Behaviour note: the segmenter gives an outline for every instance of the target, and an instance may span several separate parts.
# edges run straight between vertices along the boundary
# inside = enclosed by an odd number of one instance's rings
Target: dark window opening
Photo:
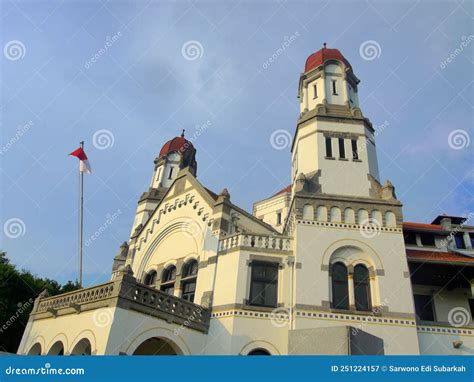
[[[363,265],[355,265],[353,278],[354,282],[354,291],[356,310],[365,311],[371,310],[371,302],[370,281],[369,272],[367,268]]]
[[[354,160],[358,160],[359,158],[357,143],[357,140],[353,139],[351,140],[352,152],[352,157]]]
[[[468,300],[471,313],[471,317],[474,321],[474,299],[470,299]]]
[[[248,353],[249,356],[267,356],[272,355],[269,352],[264,349],[255,349]]]
[[[433,234],[425,233],[421,233],[420,236],[421,242],[423,246],[435,246],[435,241],[434,236]]]
[[[404,235],[405,242],[406,244],[417,245],[416,237],[416,233],[414,232],[405,232]]]
[[[183,266],[182,277],[182,298],[190,302],[194,302],[197,278],[198,267],[198,263],[195,259],[190,261]]]
[[[336,84],[336,80],[333,80],[332,83],[333,95],[338,95],[337,93]]]
[[[281,225],[282,223],[282,214],[281,212],[277,212],[277,225]]]
[[[276,307],[277,303],[277,292],[278,270],[278,264],[267,262],[252,262],[251,269],[251,277],[250,296],[249,301],[250,305],[264,306],[271,307]]]
[[[464,240],[464,233],[457,233],[456,235],[455,233],[454,239],[456,244],[456,248],[461,249],[466,249],[466,246]]]
[[[174,287],[176,275],[176,268],[175,266],[171,266],[163,271],[161,283],[160,290],[168,294],[173,295],[174,291]]]
[[[173,167],[170,167],[170,169],[168,179],[172,179],[173,169]]]
[[[317,85],[313,85],[314,95],[313,99],[314,98],[315,100],[318,96],[317,89]]]
[[[471,243],[471,247],[474,248],[474,233],[470,233],[469,236],[470,241]]]
[[[344,140],[343,138],[339,138],[338,140],[339,146],[339,157],[343,159],[347,156],[345,156],[345,151]]]
[[[332,158],[333,157],[332,152],[332,141],[331,137],[327,137],[325,138],[326,150],[326,157]]]
[[[155,286],[157,277],[157,275],[156,271],[150,271],[145,277],[144,284],[150,286]]]
[[[349,309],[348,284],[348,274],[346,266],[339,262],[332,265],[332,307],[336,309]]]
[[[432,297],[427,295],[418,295],[414,294],[414,299],[416,315],[419,320],[426,321],[434,321],[434,311]]]

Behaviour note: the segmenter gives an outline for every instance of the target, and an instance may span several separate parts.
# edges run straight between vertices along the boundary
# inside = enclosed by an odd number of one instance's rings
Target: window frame
[[[171,265],[169,266],[163,270],[162,275],[160,287],[160,291],[162,291],[170,295],[173,295],[174,293],[176,278],[176,267],[175,265]]]
[[[313,99],[317,99],[318,97],[317,84],[313,84]]]
[[[157,274],[156,270],[150,270],[150,271],[146,273],[143,283],[148,286],[150,286],[155,287],[156,285],[157,278]]]
[[[336,85],[337,80],[331,80],[332,82],[332,87],[333,93],[331,94],[335,95],[338,95]]]
[[[346,159],[345,144],[345,139],[343,138],[338,138],[339,157],[341,159]]]
[[[434,305],[433,296],[431,295],[422,294],[414,293],[413,296],[414,300],[415,314],[417,319],[421,321],[437,322],[436,321],[435,307]],[[426,298],[430,300],[426,303],[420,308],[418,304],[417,303],[417,296],[419,302],[420,298]],[[429,313],[430,317],[426,318],[426,316],[421,317],[418,313],[420,312],[424,313]],[[427,312],[425,310],[425,309],[428,305],[430,310],[431,311]]]
[[[326,158],[335,158],[333,157],[332,144],[332,137],[326,135],[325,140]]]
[[[197,278],[199,266],[197,259],[192,259],[183,265],[181,284],[181,298],[182,298],[190,302],[194,302],[195,294],[197,283]],[[190,285],[194,285],[194,287],[191,291],[185,292],[185,288]]]
[[[270,261],[253,260],[250,264],[250,287],[249,294],[248,305],[254,306],[274,308],[278,307],[278,289],[279,267],[279,263]],[[265,284],[264,289],[265,291],[270,285],[274,290],[274,300],[270,304],[255,302],[255,299],[260,296],[260,292],[256,297],[254,294],[255,293],[254,288],[255,284]],[[275,273],[275,277],[272,279],[265,277],[255,277],[256,269],[257,267],[261,267],[263,266],[268,267],[270,270],[272,267]],[[264,301],[266,296],[263,296]]]
[[[349,274],[347,267],[343,262],[339,261],[331,264],[331,289],[332,293],[331,306],[333,309],[348,310],[350,309],[349,286],[348,279]],[[335,278],[336,271],[336,267],[340,266],[344,268],[343,269],[345,276],[338,279]],[[345,290],[345,298],[339,298],[339,296],[336,296],[336,289],[337,286],[341,287],[342,286]],[[345,299],[346,303],[342,306],[341,305]],[[338,301],[336,302],[336,297]]]
[[[351,139],[352,158],[354,160],[360,160],[359,155],[358,148],[358,144],[357,139]]]
[[[363,264],[357,264],[354,268],[353,277],[354,301],[355,307],[357,311],[372,311],[372,303],[370,283],[370,276],[369,269]],[[364,280],[360,281],[360,282],[356,280],[356,273],[358,269],[363,269],[365,273]],[[358,291],[362,290],[363,288],[366,300],[366,304],[362,304],[358,298]]]

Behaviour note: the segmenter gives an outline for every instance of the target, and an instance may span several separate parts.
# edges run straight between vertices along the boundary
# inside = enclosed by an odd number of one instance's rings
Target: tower
[[[414,321],[414,308],[402,230],[402,204],[397,200],[394,187],[390,181],[380,184],[373,126],[360,110],[358,95],[359,80],[354,73],[351,65],[338,49],[328,49],[325,44],[322,49],[307,58],[304,71],[300,77],[298,93],[300,104],[300,113],[291,149],[292,163],[290,206],[284,233],[294,238],[294,262],[299,265],[294,270],[294,285],[291,306],[301,307],[309,312],[321,312],[354,321],[368,313],[382,317],[381,322],[389,322],[390,317],[404,317]],[[408,353],[418,353],[417,335],[411,323],[390,330],[405,345]],[[371,344],[380,351],[395,352],[396,346],[387,343],[383,351],[379,340],[384,337],[384,328],[368,325],[365,329],[375,337]],[[294,334],[311,327],[306,318],[297,316],[293,324]]]
[[[328,49],[325,44],[322,49],[307,58],[304,72],[300,77],[298,95],[300,102],[300,114],[292,147],[292,178],[293,190],[297,190],[301,182],[297,182],[298,177],[304,176],[307,181],[306,188],[321,193],[365,197],[372,197],[376,195],[379,178],[373,127],[369,120],[364,117],[359,107],[358,92],[359,79],[355,75],[349,61],[336,49]]]
[[[196,150],[190,141],[185,138],[183,129],[182,134],[166,142],[162,147],[158,155],[154,161],[154,169],[150,184],[148,191],[144,192],[139,199],[134,222],[132,228],[131,235],[133,235],[137,228],[145,223],[151,214],[162,199],[176,178],[180,170],[186,168],[195,176],[197,175],[197,163],[195,158]]]

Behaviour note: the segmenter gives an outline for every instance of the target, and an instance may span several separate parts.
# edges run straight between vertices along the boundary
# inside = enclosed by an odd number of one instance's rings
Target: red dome
[[[338,49],[330,49],[326,48],[326,44],[324,44],[324,47],[320,50],[312,54],[307,58],[305,66],[305,73],[321,65],[328,60],[336,60],[344,63],[347,67],[351,68],[350,64],[341,53]]]
[[[160,158],[166,156],[170,153],[173,152],[177,152],[184,153],[188,148],[193,147],[192,143],[184,138],[184,134],[179,137],[176,137],[170,140],[164,144],[160,151],[159,156]]]

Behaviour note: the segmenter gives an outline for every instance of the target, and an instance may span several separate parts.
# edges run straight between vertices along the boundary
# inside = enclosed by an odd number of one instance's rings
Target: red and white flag
[[[84,172],[89,174],[93,171],[91,171],[91,167],[86,154],[85,153],[82,147],[79,147],[79,148],[70,153],[69,155],[76,157],[80,160],[80,172]]]

